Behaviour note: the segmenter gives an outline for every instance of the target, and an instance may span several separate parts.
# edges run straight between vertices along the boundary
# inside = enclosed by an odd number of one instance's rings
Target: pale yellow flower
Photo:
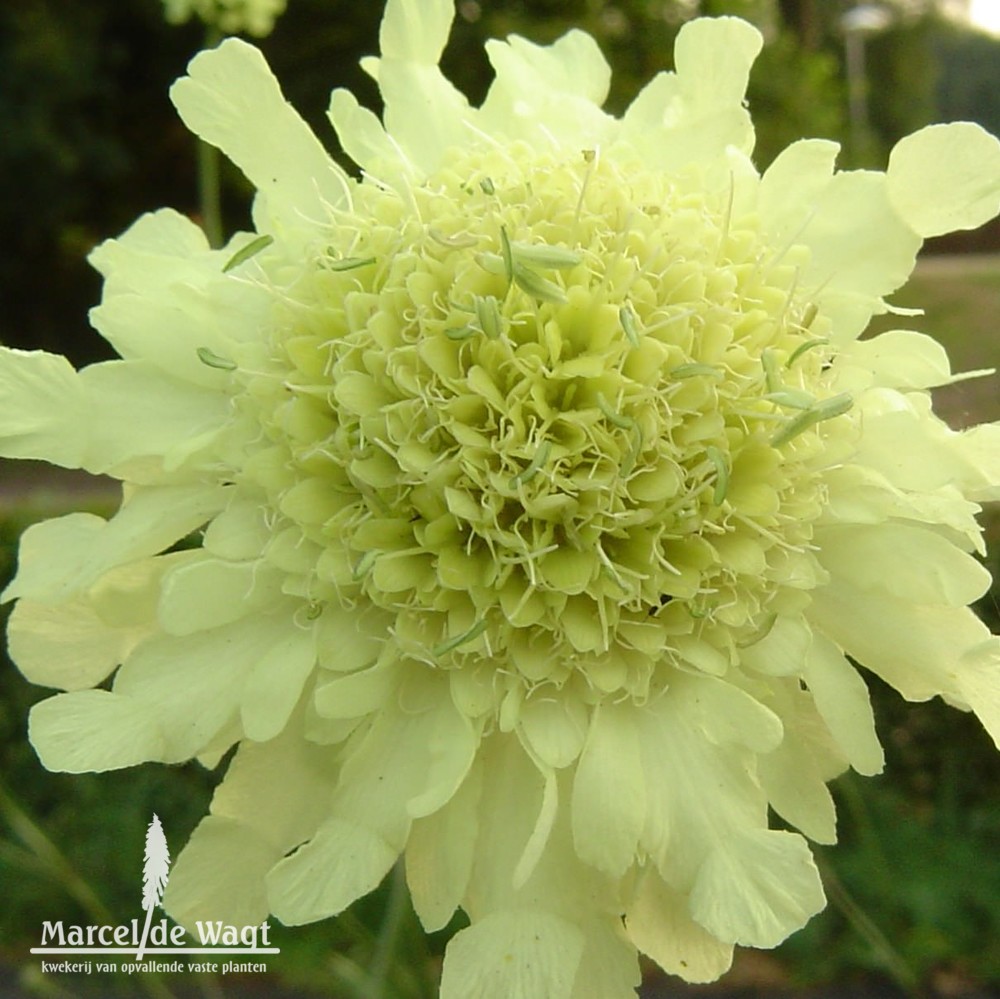
[[[977,503],[1000,497],[1000,424],[953,432],[932,413],[927,388],[953,379],[942,348],[909,329],[857,339],[909,274],[924,236],[978,225],[1000,209],[1000,143],[970,123],[926,128],[896,145],[887,173],[835,172],[836,144],[812,139],[791,145],[761,177],[750,160],[754,132],[742,96],[761,36],[737,18],[692,21],[677,38],[676,72],[657,75],[619,120],[601,111],[610,72],[591,37],[576,31],[545,48],[516,37],[487,46],[497,77],[482,107],[473,109],[436,67],[454,16],[448,1],[389,0],[378,58],[365,62],[385,97],[384,124],[342,89],[333,93],[329,118],[364,179],[346,176],[288,104],[258,51],[236,39],[197,57],[171,94],[188,127],[223,150],[256,186],[255,228],[216,252],[189,221],[164,209],[93,253],[107,287],[92,322],[123,358],[76,372],[59,356],[5,350],[0,358],[0,452],[112,474],[125,482],[124,505],[111,521],[76,513],[29,529],[14,583],[11,651],[29,680],[66,690],[33,709],[30,737],[48,768],[76,772],[236,753],[206,817],[175,864],[164,901],[175,918],[299,924],[338,913],[377,885],[401,855],[417,913],[428,931],[444,927],[459,906],[472,920],[447,946],[441,990],[444,998],[611,999],[633,995],[641,950],[670,972],[700,982],[725,972],[735,943],[771,948],[824,906],[822,886],[803,835],[768,828],[768,807],[815,842],[836,838],[828,781],[849,766],[871,775],[883,766],[865,685],[848,654],[915,701],[941,695],[1000,735],[1000,644],[965,606],[987,589]],[[176,540],[205,527],[200,547],[167,552]]]
[[[165,17],[170,22],[176,24],[184,23],[194,16],[199,18],[207,25],[225,34],[245,33],[261,38],[271,33],[276,19],[285,11],[287,0],[163,0]]]

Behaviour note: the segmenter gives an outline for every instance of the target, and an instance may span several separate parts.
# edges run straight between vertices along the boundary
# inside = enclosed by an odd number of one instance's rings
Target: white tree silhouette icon
[[[147,912],[142,935],[137,952],[137,961],[142,959],[149,932],[154,908],[161,904],[163,893],[169,875],[170,857],[167,842],[158,816],[154,813],[146,834],[143,870],[143,886],[142,907]]]

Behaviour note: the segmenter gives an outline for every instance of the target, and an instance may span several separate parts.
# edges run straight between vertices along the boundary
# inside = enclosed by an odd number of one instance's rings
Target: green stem
[[[199,201],[203,227],[210,245],[214,248],[220,248],[224,242],[224,234],[221,207],[221,182],[220,177],[221,157],[217,148],[199,139],[197,147],[197,169]],[[215,48],[223,38],[222,33],[216,26],[210,25],[205,28],[204,49]]]
[[[920,996],[919,980],[911,967],[850,893],[844,884],[829,866],[819,862],[817,857],[817,865],[821,873],[823,883],[832,904],[845,918],[849,924],[868,944],[881,961],[887,972],[904,993],[912,997]]]
[[[12,831],[28,848],[43,872],[62,887],[70,897],[74,899],[97,925],[107,925],[115,922],[111,913],[88,884],[76,871],[69,860],[0,782],[0,813]],[[154,974],[142,973],[139,977],[147,994],[154,999],[176,999],[173,993]]]
[[[403,864],[400,860],[396,865],[392,874],[386,907],[376,943],[370,974],[371,982],[370,999],[386,999],[387,995],[386,989],[400,935],[400,930],[405,917],[408,898]]]

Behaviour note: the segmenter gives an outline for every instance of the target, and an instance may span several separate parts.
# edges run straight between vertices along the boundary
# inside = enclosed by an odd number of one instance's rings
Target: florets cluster
[[[858,337],[908,275],[924,236],[977,225],[1000,210],[1000,143],[972,124],[929,127],[897,144],[886,173],[836,171],[834,143],[796,142],[760,176],[749,159],[754,134],[742,98],[761,36],[739,19],[695,20],[678,35],[675,72],[656,76],[619,120],[600,111],[610,72],[591,38],[575,31],[546,48],[515,38],[487,46],[498,76],[482,108],[471,108],[436,68],[454,14],[449,0],[388,0],[379,58],[364,62],[386,98],[384,125],[344,91],[334,92],[329,117],[364,178],[345,175],[287,103],[258,51],[235,39],[199,56],[171,94],[189,127],[226,151],[257,187],[256,229],[213,251],[193,224],[169,210],[151,214],[92,255],[107,284],[92,321],[123,358],[75,372],[62,358],[0,349],[1,452],[116,475],[128,487],[114,519],[75,514],[34,526],[23,539],[10,636],[12,654],[29,679],[65,690],[32,709],[31,738],[50,769],[77,771],[234,754],[207,816],[175,863],[163,903],[177,919],[300,923],[336,914],[378,884],[401,855],[416,912],[429,931],[445,927],[460,906],[472,921],[447,947],[442,985],[444,999],[626,999],[638,981],[637,949],[688,980],[712,980],[728,967],[735,944],[772,947],[824,906],[822,884],[802,835],[768,828],[770,811],[817,842],[835,840],[835,810],[826,783],[848,766],[870,775],[883,765],[865,685],[848,654],[914,700],[938,695],[975,712],[1000,739],[1000,643],[966,606],[987,588],[977,503],[1000,497],[1000,424],[953,432],[933,414],[927,388],[953,380],[944,350],[915,330]],[[178,539],[204,529],[200,547],[170,550]]]

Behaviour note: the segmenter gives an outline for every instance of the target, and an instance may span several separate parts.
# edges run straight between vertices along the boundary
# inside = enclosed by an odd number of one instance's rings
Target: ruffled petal
[[[982,565],[931,528],[890,522],[876,525],[859,525],[829,526],[815,532],[819,561],[832,577],[862,588],[878,587],[904,600],[917,604],[946,604],[959,607],[973,603],[990,588],[991,575]]]
[[[586,743],[575,772],[571,805],[573,836],[576,852],[582,860],[613,876],[621,876],[632,863],[645,818],[646,795],[633,707],[602,705],[594,713]]]
[[[414,821],[406,846],[406,876],[414,908],[425,930],[433,932],[447,925],[466,892],[471,872],[478,829],[478,806],[482,789],[482,774],[480,765],[474,764],[464,782],[448,803],[436,812]]]
[[[887,171],[888,190],[893,207],[915,232],[925,238],[959,230],[976,228],[1000,213],[1000,141],[976,124],[963,122],[928,126],[902,139],[891,150]]]
[[[163,899],[163,907],[171,917],[191,932],[195,931],[197,921],[214,922],[220,920],[232,926],[251,926],[262,923],[269,915],[268,900],[264,885],[265,874],[281,859],[281,851],[250,827],[227,817],[209,815],[199,823],[173,865]]]
[[[399,851],[370,828],[339,818],[332,818],[323,824],[312,839],[272,868],[266,878],[268,904],[272,913],[286,925],[299,925],[336,915],[357,899],[375,889],[396,861]]]
[[[226,488],[215,486],[169,486],[132,492],[115,517],[108,521],[91,514],[76,513],[32,525],[22,537],[18,573],[4,593],[4,599],[27,597],[50,602],[61,601],[87,588],[110,569],[157,554],[200,526],[225,503]]]
[[[970,609],[941,605],[916,605],[878,589],[859,589],[844,581],[833,581],[819,592],[807,613],[812,622],[850,655],[894,687],[908,700],[923,701],[940,694],[959,694],[956,682],[962,656],[988,639],[989,631]]]
[[[0,347],[0,410],[4,415],[0,441],[0,455],[10,458],[39,459],[64,467],[79,468],[86,448],[88,407],[85,392],[74,369],[64,357],[38,351],[32,352]]]
[[[243,271],[227,274],[223,271],[237,249],[253,237],[246,233],[235,235],[227,248],[211,250],[200,227],[172,210],[165,209],[140,217],[125,233],[98,246],[87,259],[106,278],[101,304],[90,311],[91,322],[125,359],[146,359],[169,375],[195,384],[218,389],[227,385],[229,373],[204,363],[198,351],[233,360],[239,344],[258,335],[259,326],[272,305],[271,293],[264,285],[240,279]]]
[[[678,170],[691,163],[717,167],[721,159],[725,164],[727,147],[749,153],[755,144],[752,122],[743,102],[750,68],[763,44],[758,30],[740,19],[727,17],[690,21],[682,27],[675,44],[676,73],[659,73],[637,96],[622,118],[619,139],[639,152],[645,162],[655,169]]]
[[[543,996],[547,999],[572,999],[574,981],[584,948],[584,935],[578,927],[558,916],[541,912],[511,910],[493,913],[456,934],[447,946],[440,990],[441,999],[535,999]]]
[[[692,916],[715,937],[724,942],[766,948],[775,947],[826,905],[820,878],[806,843],[800,836],[791,833],[767,830],[739,830],[713,849],[699,873],[691,894],[690,904]]]
[[[692,919],[688,907],[688,899],[669,885],[651,869],[640,872],[638,885],[626,911],[625,923],[628,934],[637,948],[656,962],[667,973],[677,975],[689,982],[699,983],[715,981],[731,967],[734,944],[721,941]]]
[[[859,674],[833,643],[821,635],[815,635],[803,665],[803,676],[812,694],[817,708],[832,736],[855,770],[867,776],[881,773],[884,765],[884,754],[876,734],[874,718],[867,687]]]
[[[50,771],[77,773],[118,769],[165,757],[166,743],[155,709],[138,701],[102,690],[86,690],[58,695],[40,702],[32,708],[29,718],[29,738],[44,766]]]
[[[469,136],[466,126],[475,116],[465,96],[441,73],[438,64],[449,34],[455,11],[454,5],[448,0],[439,0],[418,4],[412,0],[388,0],[380,29],[380,57],[363,60],[363,66],[378,83],[383,98],[386,131],[401,151],[404,164],[413,164],[427,174],[441,165],[448,150],[466,144]],[[370,120],[350,97],[338,97],[331,105],[331,111],[349,137],[370,148],[372,142],[383,152],[384,143]],[[382,176],[388,160],[381,156],[382,165],[376,175]]]
[[[232,624],[186,636],[160,635],[140,645],[128,658],[115,678],[114,694],[140,702],[156,716],[166,742],[165,763],[189,759],[202,751],[227,723],[238,717],[246,677],[255,664],[267,650],[282,642],[295,627],[291,619],[294,603],[289,601],[284,607],[276,606],[273,614],[245,618]]]
[[[554,145],[582,149],[594,149],[611,136],[614,121],[600,110],[610,84],[610,70],[594,40],[582,31],[571,31],[549,46],[540,46],[514,35],[505,42],[491,40],[486,43],[486,50],[497,76],[480,111],[479,125],[491,135],[509,140],[522,139],[548,146]]]
[[[36,684],[68,690],[81,690],[97,686],[121,663],[135,645],[151,632],[151,621],[123,627],[110,626],[100,615],[99,609],[86,594],[54,605],[27,599],[19,600],[11,615],[8,626],[9,655],[27,679]]]
[[[220,148],[243,172],[265,200],[271,219],[285,232],[301,228],[305,220],[323,220],[331,208],[349,202],[349,181],[341,169],[334,163],[304,121],[285,100],[278,83],[258,49],[238,39],[230,38],[213,50],[200,52],[190,63],[187,75],[176,82],[169,93],[186,126],[207,142]]]

